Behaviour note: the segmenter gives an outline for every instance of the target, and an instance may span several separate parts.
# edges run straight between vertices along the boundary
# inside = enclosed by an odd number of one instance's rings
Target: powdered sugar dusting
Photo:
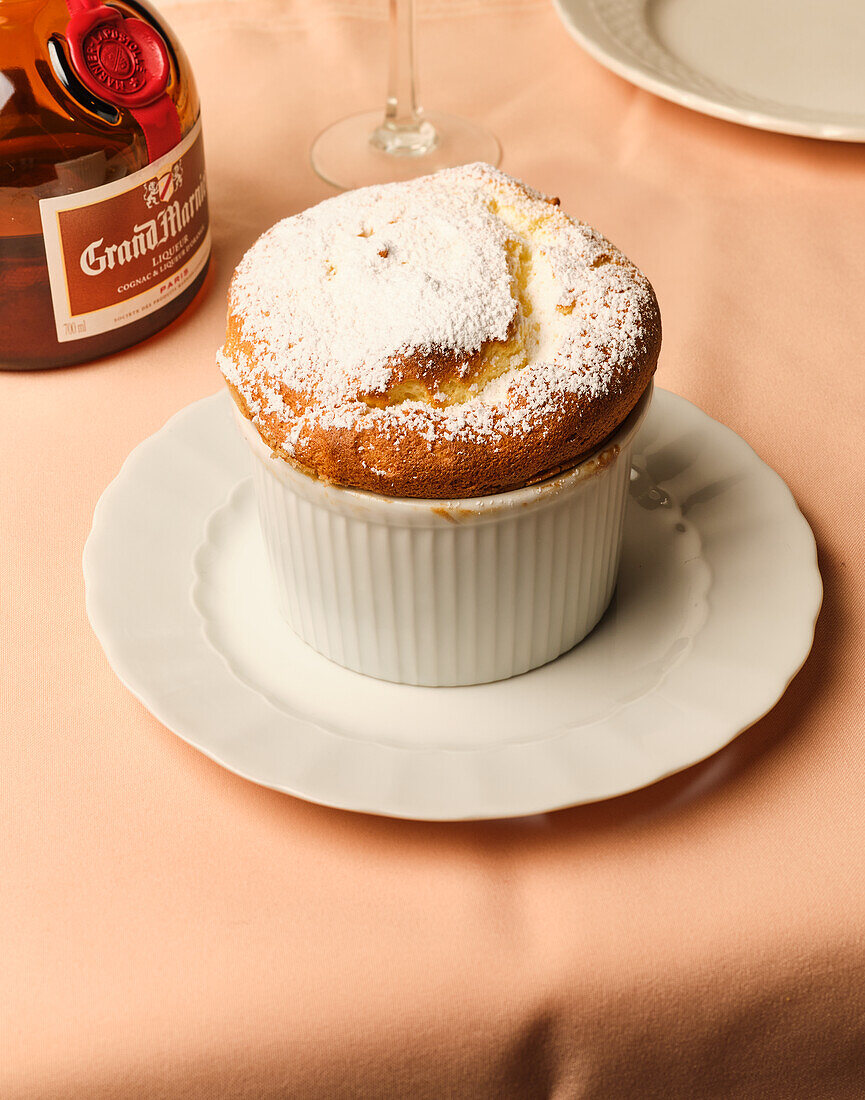
[[[646,322],[654,323],[654,297],[646,280],[600,233],[570,218],[538,194],[486,165],[471,165],[409,182],[348,192],[275,225],[250,249],[237,269],[231,291],[231,311],[242,318],[241,337],[255,348],[254,362],[240,364],[225,349],[217,356],[224,375],[242,392],[254,419],[275,413],[284,429],[283,449],[297,454],[309,433],[323,429],[371,430],[396,440],[408,433],[431,448],[438,440],[493,441],[541,430],[567,393],[593,399],[609,391],[643,350]],[[365,398],[371,394],[387,394],[399,377],[399,362],[445,352],[456,374],[467,378],[474,357],[493,342],[511,343],[521,334],[513,366],[455,404],[437,404],[415,399],[374,408]],[[285,400],[291,393],[305,396],[301,404]],[[523,266],[515,272],[515,254]]]

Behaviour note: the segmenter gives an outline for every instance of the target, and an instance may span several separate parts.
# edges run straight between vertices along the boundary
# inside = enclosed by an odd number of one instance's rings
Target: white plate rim
[[[671,102],[709,116],[770,132],[830,141],[865,143],[865,114],[861,123],[804,118],[792,108],[782,104],[772,104],[767,100],[765,109],[753,109],[733,104],[701,93],[676,82],[674,78],[662,79],[635,58],[632,51],[609,35],[606,28],[600,25],[594,12],[592,0],[551,0],[557,15],[575,41],[599,63],[630,83]]]
[[[164,700],[153,696],[118,641],[110,592],[101,589],[102,556],[106,550],[106,519],[117,497],[122,496],[131,470],[146,458],[148,449],[159,445],[160,438],[182,430],[184,421],[201,407],[227,406],[227,397],[221,393],[194,403],[173,416],[163,428],[134,449],[98,502],[84,551],[85,601],[88,616],[111,666],[125,687],[166,727],[209,758],[246,779],[322,805],[387,816],[425,820],[473,820],[534,814],[614,797],[654,783],[713,755],[772,709],[806,659],[810,649],[822,599],[822,589],[813,534],[784,481],[763,463],[743,439],[684,399],[661,390],[664,397],[704,419],[727,445],[740,450],[773,486],[778,506],[787,516],[790,536],[798,544],[799,563],[807,568],[812,584],[804,584],[800,573],[797,591],[800,600],[797,616],[798,628],[788,640],[792,647],[783,667],[766,676],[760,706],[752,705],[746,717],[703,715],[712,731],[709,742],[669,766],[650,766],[636,783],[631,779],[590,795],[551,800],[533,796],[487,813],[478,805],[457,810],[428,805],[415,807],[398,802],[390,804],[341,796],[300,785],[269,781],[268,777],[225,756],[192,729],[181,728]],[[504,752],[525,749],[543,756],[551,742],[543,741],[481,748],[457,754],[442,748],[435,756],[481,757],[496,770]],[[371,742],[367,750],[385,757],[431,756],[429,750],[396,748]],[[272,722],[277,714],[283,722],[291,720],[240,680],[233,680],[241,691],[255,696],[269,711]],[[664,683],[651,698],[662,702],[671,716],[682,704],[667,698]],[[343,744],[342,740],[319,726],[317,733]],[[201,532],[213,510],[201,515]],[[640,700],[625,711],[631,720]],[[189,550],[190,565],[196,549],[197,542]],[[693,720],[693,708],[684,715]]]

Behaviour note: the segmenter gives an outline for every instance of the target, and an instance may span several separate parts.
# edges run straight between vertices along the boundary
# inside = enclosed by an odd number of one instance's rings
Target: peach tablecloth
[[[215,240],[215,266],[200,302],[163,336],[108,361],[60,372],[0,376],[2,843],[0,854],[0,1095],[6,1100],[69,1098],[556,1098],[852,1098],[865,1096],[865,733],[863,722],[863,379],[865,150],[738,129],[655,99],[607,73],[572,43],[545,0],[439,0],[421,8],[421,55],[426,102],[480,117],[502,137],[506,168],[548,191],[609,235],[650,274],[662,306],[666,334],[658,380],[734,428],[786,479],[817,535],[826,596],[812,656],[774,711],[716,758],[638,794],[525,821],[444,826],[375,819],[319,808],[254,786],[224,771],[165,731],[114,678],[85,618],[80,560],[95,503],[129,451],[184,404],[219,388],[212,354],[220,338],[226,281],[243,250],[267,224],[326,195],[307,165],[309,140],[331,118],[376,101],[383,89],[384,2],[204,1],[163,6],[192,58],[202,94]]]

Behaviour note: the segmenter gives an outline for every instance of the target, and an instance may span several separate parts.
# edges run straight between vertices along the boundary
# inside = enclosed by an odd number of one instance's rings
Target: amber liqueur
[[[114,352],[148,337],[177,317],[192,300],[205,277],[210,253],[208,203],[198,99],[188,61],[165,21],[137,0],[101,4],[86,0],[0,0],[0,368],[31,369],[75,364]]]

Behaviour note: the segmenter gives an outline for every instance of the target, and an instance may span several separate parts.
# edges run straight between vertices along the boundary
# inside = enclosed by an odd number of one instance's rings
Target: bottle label
[[[39,201],[58,342],[67,342],[116,329],[147,316],[173,300],[189,286],[206,265],[211,245],[201,125],[200,118],[185,139],[167,154],[122,180],[80,192]]]

